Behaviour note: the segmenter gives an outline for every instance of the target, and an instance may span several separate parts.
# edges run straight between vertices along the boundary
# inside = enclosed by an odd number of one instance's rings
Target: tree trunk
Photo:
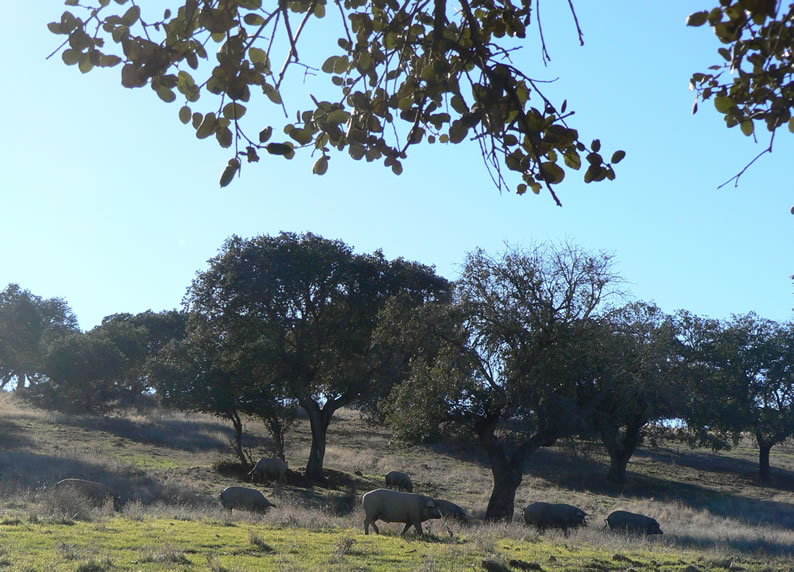
[[[608,481],[621,485],[626,483],[626,470],[631,454],[623,451],[616,450],[614,451],[610,451],[610,468],[607,477]]]
[[[228,417],[231,421],[235,430],[235,436],[232,442],[232,447],[240,460],[243,468],[246,469],[249,467],[249,462],[244,453],[242,447],[242,443],[243,423],[237,411],[235,410],[229,413]]]
[[[759,443],[759,469],[760,479],[765,482],[769,481],[771,476],[770,469],[770,452],[772,445],[760,442]]]
[[[485,517],[486,521],[504,521],[511,522],[513,518],[515,510],[515,497],[517,489],[520,485],[522,480],[522,475],[509,470],[501,470],[492,465],[492,472],[494,476],[494,482]]]
[[[328,403],[325,408],[321,408],[315,402],[311,401],[301,404],[307,412],[309,417],[312,435],[312,439],[309,456],[306,468],[305,474],[308,479],[313,481],[320,482],[324,482],[323,465],[326,446],[327,431],[334,410],[328,409]]]
[[[481,444],[485,449],[490,461],[494,482],[485,517],[489,521],[512,521],[514,515],[516,490],[520,486],[523,476],[522,472],[523,459],[509,459],[502,445],[494,434],[492,428],[486,428],[477,432]]]
[[[601,435],[602,441],[610,456],[610,467],[607,477],[608,481],[618,484],[625,484],[627,480],[626,469],[629,461],[641,439],[641,429],[644,424],[638,419],[637,422],[625,427],[625,433],[621,434],[620,427],[615,425],[609,425],[601,429]]]

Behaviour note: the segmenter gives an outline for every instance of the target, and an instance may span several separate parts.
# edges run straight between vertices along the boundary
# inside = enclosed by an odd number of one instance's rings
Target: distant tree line
[[[322,480],[328,428],[339,407],[357,407],[371,422],[386,422],[402,440],[418,444],[450,436],[481,447],[489,459],[494,485],[485,517],[499,520],[513,515],[515,494],[534,452],[571,436],[600,440],[610,459],[609,481],[625,483],[629,459],[657,421],[675,420],[690,445],[730,448],[744,435],[752,435],[758,444],[760,478],[770,479],[770,448],[794,435],[794,327],[748,314],[717,321],[682,311],[670,316],[651,303],[625,300],[610,254],[588,252],[572,244],[508,248],[494,257],[479,249],[467,255],[460,278],[452,284],[428,266],[400,259],[387,260],[381,251],[358,255],[348,245],[311,234],[284,233],[247,239],[231,237],[188,288],[182,311],[110,315],[88,332],[79,331],[75,317],[63,299],[42,299],[12,283],[0,295],[0,383],[44,407],[94,413],[153,402],[185,410],[207,412],[228,420],[235,428],[234,450],[243,466],[251,463],[242,446],[245,418],[261,419],[272,438],[277,455],[284,457],[287,435],[300,409],[308,418],[313,438],[305,471],[309,479]]]

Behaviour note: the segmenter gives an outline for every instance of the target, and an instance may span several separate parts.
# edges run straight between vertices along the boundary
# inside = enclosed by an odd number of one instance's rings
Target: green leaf
[[[338,124],[346,122],[350,118],[350,114],[346,111],[342,109],[337,109],[330,113],[326,118],[329,123],[334,124]]]
[[[232,146],[233,140],[233,135],[231,131],[228,127],[219,127],[215,133],[216,139],[222,148],[228,148]]]
[[[265,19],[261,15],[252,13],[248,13],[243,18],[245,23],[252,26],[259,26],[265,23]]]
[[[370,70],[372,66],[373,62],[372,58],[368,52],[362,52],[358,59],[358,64],[359,68],[362,72],[366,72]]]
[[[164,84],[160,83],[155,90],[158,96],[164,101],[168,103],[175,101],[176,97],[173,91]]]
[[[121,82],[123,86],[129,88],[141,87],[147,84],[147,79],[143,70],[139,66],[132,64],[125,64],[121,71]]]
[[[140,17],[140,6],[134,5],[128,9],[122,17],[121,22],[124,26],[131,27],[137,22]]]
[[[292,144],[286,143],[276,143],[274,142],[267,145],[266,149],[270,154],[277,155],[286,156],[294,152]]]
[[[99,58],[99,65],[102,67],[113,67],[117,65],[122,61],[120,57],[113,55],[102,54]]]
[[[581,157],[575,150],[564,153],[564,161],[567,166],[575,170],[579,170],[581,167]]]
[[[351,157],[355,160],[359,160],[365,156],[366,150],[362,145],[356,144],[351,144],[348,148],[348,152]]]
[[[263,83],[263,92],[273,103],[278,104],[282,104],[282,100],[280,95],[278,91],[275,87],[267,83]]]
[[[732,99],[726,96],[722,95],[717,95],[714,100],[714,105],[718,112],[722,113],[726,113],[735,106],[735,104]]]
[[[334,73],[335,62],[338,56],[331,56],[325,60],[321,67],[322,71],[326,73]]]
[[[611,163],[618,164],[626,155],[625,151],[621,150],[619,150],[614,152],[611,158]]]
[[[794,116],[791,120],[790,118],[788,125],[790,132],[794,133]]]
[[[335,74],[342,74],[347,72],[349,65],[349,61],[347,56],[336,57],[333,70]]]
[[[300,128],[296,128],[289,131],[289,136],[301,145],[307,144],[313,140],[313,134],[310,129]]]
[[[466,137],[469,130],[463,122],[459,120],[455,120],[451,125],[449,129],[449,138],[450,142],[455,143],[459,143],[463,141]]]
[[[753,134],[754,130],[754,125],[752,120],[746,120],[741,122],[740,127],[742,132],[745,136],[749,136]]]
[[[80,60],[81,54],[78,50],[71,49],[67,49],[63,51],[61,56],[63,61],[66,65],[73,65],[77,64]]]
[[[269,126],[260,131],[259,136],[259,143],[263,143],[267,142],[270,138],[272,134],[272,127]]]
[[[592,141],[591,145],[592,151],[596,153],[600,151],[601,145],[600,140],[596,139]]]
[[[705,11],[692,13],[688,16],[686,21],[686,25],[692,27],[697,27],[701,26],[707,22],[709,12]]]
[[[402,166],[400,162],[395,160],[393,164],[392,162],[391,168],[394,174],[398,175],[402,174],[403,170]]]
[[[556,184],[562,182],[565,176],[564,170],[558,165],[552,162],[545,162],[541,164],[540,169],[542,175],[545,181],[550,184]]]
[[[469,111],[468,107],[465,102],[462,96],[456,93],[450,100],[450,104],[457,113],[463,114]]]
[[[94,66],[91,60],[90,53],[82,53],[79,62],[78,67],[83,74],[88,73]]]
[[[209,112],[204,118],[197,130],[196,135],[198,139],[203,139],[208,137],[214,133],[217,125],[217,120],[216,116],[214,112]]]
[[[259,63],[263,65],[266,69],[269,69],[269,60],[267,54],[264,50],[254,47],[253,47],[248,50],[248,55],[251,62],[255,64]]]
[[[599,166],[603,163],[603,159],[600,154],[596,153],[590,153],[586,156],[586,160],[593,166]]]
[[[220,187],[222,188],[228,186],[233,179],[235,175],[238,171],[240,167],[240,161],[236,158],[229,160],[229,161],[221,176],[220,181]]]
[[[179,111],[179,117],[180,121],[184,124],[188,124],[191,120],[192,114],[190,107],[184,105]]]
[[[328,159],[326,156],[322,156],[314,164],[312,172],[318,175],[323,175],[327,172],[328,164]]]
[[[223,116],[230,120],[239,119],[244,116],[246,111],[246,107],[236,102],[232,102],[223,107]]]

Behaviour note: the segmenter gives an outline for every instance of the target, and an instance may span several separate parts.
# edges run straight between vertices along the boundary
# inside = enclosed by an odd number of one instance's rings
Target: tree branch
[[[770,140],[769,146],[757,155],[738,173],[717,187],[721,189],[732,181],[734,181],[734,188],[738,187],[739,178],[760,158],[767,153],[771,153],[773,149],[773,145],[776,131],[773,131]]]

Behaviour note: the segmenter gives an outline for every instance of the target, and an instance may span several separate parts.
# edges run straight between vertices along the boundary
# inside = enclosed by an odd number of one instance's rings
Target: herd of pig
[[[379,534],[376,521],[404,524],[403,535],[413,526],[419,535],[423,535],[422,522],[433,519],[456,520],[467,525],[471,520],[464,509],[450,501],[414,493],[412,481],[406,473],[391,470],[385,477],[386,488],[380,488],[366,493],[361,497],[365,516],[363,525],[365,534],[369,534],[370,525]],[[538,530],[561,529],[567,534],[569,529],[585,525],[588,514],[574,506],[560,503],[532,502],[523,509],[523,517],[526,524],[535,526]],[[258,489],[239,486],[230,486],[221,491],[219,496],[222,506],[230,511],[234,509],[259,512],[264,512],[275,506]],[[606,519],[604,528],[638,534],[663,534],[659,523],[651,517],[625,511],[613,511]],[[55,487],[56,495],[69,491],[82,496],[94,503],[100,504],[112,499],[116,508],[119,500],[106,485],[98,482],[73,478],[58,481]],[[264,481],[272,480],[285,481],[287,465],[283,460],[263,458],[258,461],[250,473],[252,482],[259,478]]]

